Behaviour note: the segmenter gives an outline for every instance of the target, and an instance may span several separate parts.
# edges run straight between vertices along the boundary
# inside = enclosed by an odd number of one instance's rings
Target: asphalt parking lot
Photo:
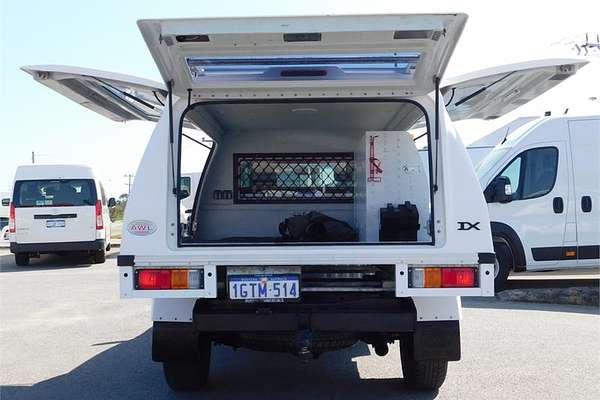
[[[580,306],[524,304],[485,299],[465,299],[462,327],[463,360],[450,365],[445,385],[436,393],[412,391],[403,386],[398,349],[395,345],[386,357],[377,357],[368,346],[360,344],[341,352],[327,354],[306,364],[287,354],[271,354],[217,347],[214,352],[209,386],[204,393],[177,395],[169,391],[163,380],[161,366],[150,360],[150,302],[145,300],[119,300],[115,252],[103,265],[89,265],[85,259],[48,257],[33,261],[30,268],[18,268],[8,262],[0,268],[0,399],[109,399],[195,398],[228,399],[234,398],[325,399],[585,399],[600,398],[600,320],[597,308]]]

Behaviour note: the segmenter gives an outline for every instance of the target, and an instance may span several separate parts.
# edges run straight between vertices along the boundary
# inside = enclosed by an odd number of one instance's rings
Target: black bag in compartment
[[[385,208],[380,208],[380,220],[379,241],[417,241],[417,232],[420,228],[419,221],[419,214],[416,205],[412,204],[408,201],[395,207],[391,203]]]
[[[320,242],[349,242],[357,240],[357,234],[353,227],[347,223],[315,211],[312,211],[306,214],[297,215],[287,219],[279,225],[279,232],[281,233],[283,241]]]

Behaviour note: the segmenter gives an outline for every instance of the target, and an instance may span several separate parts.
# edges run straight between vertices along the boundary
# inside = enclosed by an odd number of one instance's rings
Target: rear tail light
[[[203,289],[204,285],[203,269],[140,269],[136,271],[136,281],[135,283],[136,289],[149,290],[180,289]]]
[[[96,227],[97,230],[100,230],[104,228],[103,223],[102,208],[102,204],[100,200],[97,200],[95,206]]]
[[[138,283],[139,288],[144,289],[169,289],[171,286],[171,278],[170,271],[166,270],[140,270],[137,275]]]
[[[9,212],[9,232],[12,233],[16,233],[16,220],[15,222],[16,217],[15,204],[11,202],[9,206],[10,211]]]
[[[466,266],[458,265],[454,266],[448,265],[442,266],[429,266],[409,267],[409,287],[414,288],[458,288],[477,287],[476,276],[477,267],[473,266]]]
[[[442,270],[442,287],[475,287],[475,268],[461,268],[457,267],[455,268],[446,268]]]

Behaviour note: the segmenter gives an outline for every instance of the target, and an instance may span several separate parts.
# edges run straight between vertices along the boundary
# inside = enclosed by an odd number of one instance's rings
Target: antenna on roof
[[[570,108],[566,108],[563,114],[564,115],[566,115],[568,113],[569,109]]]
[[[595,42],[590,40],[590,36],[594,36],[586,32],[585,34],[577,35],[569,38],[565,38],[559,41],[552,44],[554,46],[556,45],[560,46],[569,47],[573,50],[577,52],[577,55],[590,56],[600,56],[600,33],[596,33],[595,38],[596,38]]]

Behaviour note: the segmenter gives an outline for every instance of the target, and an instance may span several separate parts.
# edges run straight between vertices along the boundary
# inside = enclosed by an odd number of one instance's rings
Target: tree
[[[116,200],[116,205],[110,209],[110,215],[111,221],[118,221],[123,219],[123,217],[128,198],[128,194],[124,193],[119,196]]]

